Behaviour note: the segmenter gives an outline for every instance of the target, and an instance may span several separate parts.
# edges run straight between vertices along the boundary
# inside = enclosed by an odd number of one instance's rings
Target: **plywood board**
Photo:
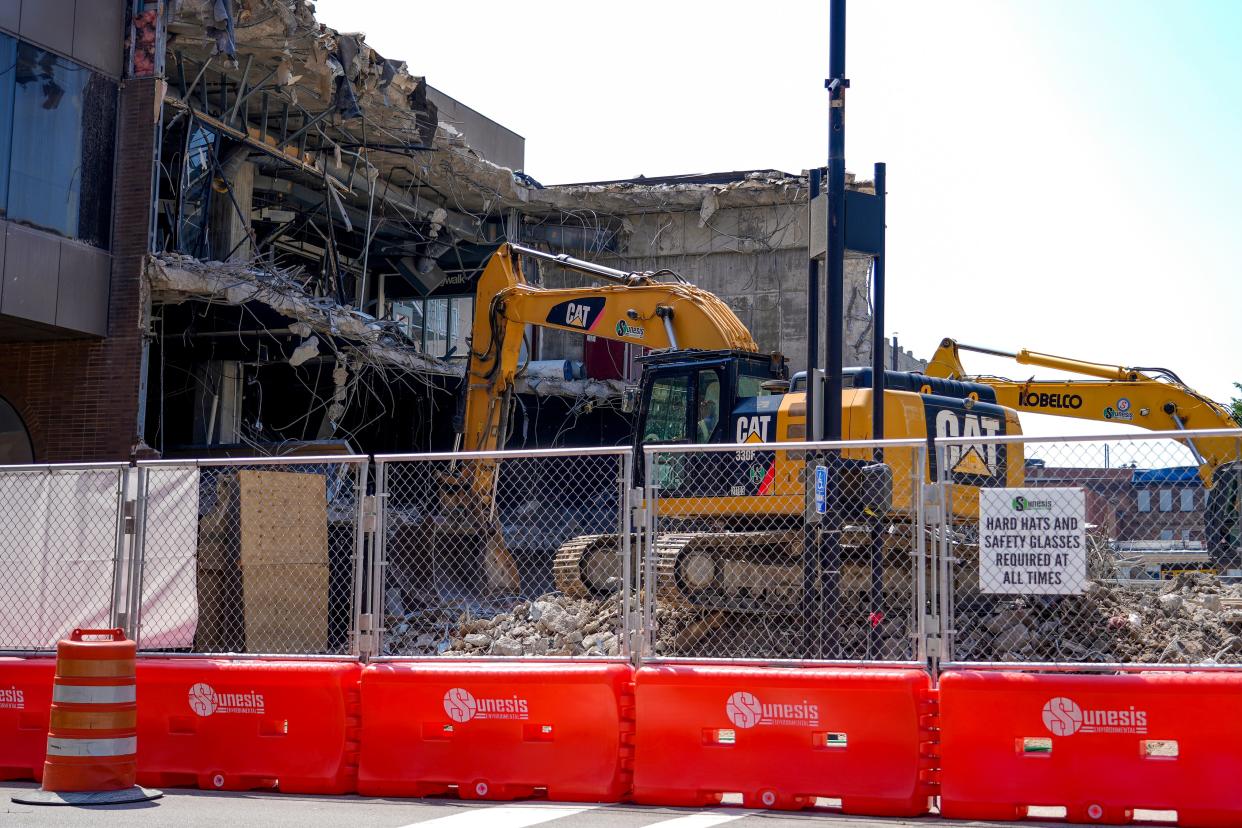
[[[246,470],[238,472],[240,541],[240,557],[246,649],[250,653],[326,652],[328,621],[328,532],[325,481],[323,474]]]

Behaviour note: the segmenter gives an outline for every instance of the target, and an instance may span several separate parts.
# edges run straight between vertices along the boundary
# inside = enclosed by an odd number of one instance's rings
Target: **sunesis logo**
[[[1148,712],[1131,706],[1127,709],[1083,709],[1071,699],[1064,697],[1054,697],[1044,705],[1042,712],[1043,723],[1052,734],[1058,736],[1067,736],[1079,733],[1147,734]]]
[[[1019,512],[1040,510],[1052,510],[1052,500],[1033,500],[1020,496],[1012,498],[1012,509]]]
[[[24,709],[24,691],[14,686],[7,688],[0,688],[0,709],[12,709],[19,710]]]
[[[265,710],[264,696],[256,691],[242,692],[218,692],[207,683],[196,683],[188,690],[188,701],[191,708],[197,715],[205,717],[215,714],[263,714]]]
[[[529,716],[529,705],[528,701],[515,695],[509,698],[477,698],[464,688],[452,688],[446,692],[443,698],[443,704],[446,714],[455,722],[463,723],[473,720],[498,719],[527,720]]]
[[[616,332],[618,336],[636,338],[641,339],[645,337],[645,329],[642,327],[638,327],[630,325],[624,320],[619,320],[616,326]]]
[[[1082,397],[1076,394],[1036,393],[1032,392],[1020,396],[1021,403],[1027,407],[1032,407],[1062,409],[1081,409],[1083,402]]]
[[[819,726],[819,705],[808,703],[805,699],[798,703],[764,703],[754,694],[743,691],[733,692],[726,702],[726,715],[737,728],[746,729],[760,725]]]

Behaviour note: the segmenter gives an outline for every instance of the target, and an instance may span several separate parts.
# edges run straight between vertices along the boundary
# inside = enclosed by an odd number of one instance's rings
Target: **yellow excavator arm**
[[[962,344],[946,337],[933,356],[926,371],[928,376],[979,382],[994,388],[1000,405],[1027,412],[1087,420],[1117,422],[1156,431],[1238,428],[1228,409],[1185,385],[1173,372],[1158,368],[1132,368],[1085,361],[1022,350],[1015,353]],[[1018,363],[1079,374],[1093,379],[1037,380],[1017,381],[994,377],[968,375],[961,363],[960,351],[969,351],[1012,359]],[[1184,440],[1198,461],[1202,481],[1210,487],[1215,469],[1238,459],[1238,440],[1230,437],[1203,437]]]
[[[627,273],[567,257],[507,244],[493,253],[478,284],[470,353],[461,444],[465,451],[490,451],[501,447],[505,395],[510,391],[518,371],[524,332],[527,325],[569,331],[655,349],[713,349],[758,350],[750,333],[728,306],[712,293],[683,282],[657,282],[653,274]],[[548,260],[613,284],[556,289],[527,284],[519,265],[519,256]]]

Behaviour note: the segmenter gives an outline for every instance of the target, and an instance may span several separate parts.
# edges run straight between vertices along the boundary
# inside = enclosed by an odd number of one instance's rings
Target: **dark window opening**
[[[0,465],[14,465],[29,464],[34,462],[33,448],[25,425],[15,409],[4,399],[0,397]]]

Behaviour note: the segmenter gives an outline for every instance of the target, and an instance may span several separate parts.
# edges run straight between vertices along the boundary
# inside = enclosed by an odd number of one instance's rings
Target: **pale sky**
[[[848,28],[847,167],[867,178],[875,161],[888,162],[888,332],[925,358],[942,337],[1009,350],[1025,348],[1089,360],[1171,368],[1193,387],[1223,402],[1242,378],[1242,94],[1241,3],[1128,0],[852,0]],[[621,6],[545,0],[530,2],[425,3],[391,0],[317,0],[318,19],[341,31],[362,31],[381,55],[406,60],[412,73],[526,137],[526,172],[545,183],[755,168],[778,168],[795,173],[826,162],[828,0],[773,0],[767,3],[633,0]],[[1026,378],[1032,369],[978,357],[967,369]],[[1057,421],[1066,433],[1108,433],[1114,426]]]

